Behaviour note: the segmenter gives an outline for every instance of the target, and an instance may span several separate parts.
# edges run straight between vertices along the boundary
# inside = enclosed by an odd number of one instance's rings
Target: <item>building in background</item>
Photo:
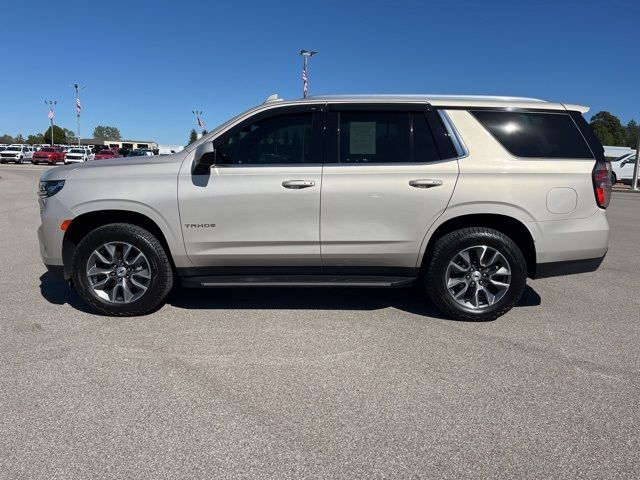
[[[119,141],[111,140],[95,139],[81,139],[80,143],[83,145],[103,145],[112,148],[133,150],[134,149],[143,149],[158,150],[158,146],[157,142],[148,140],[117,140]]]
[[[160,155],[167,155],[171,154],[176,153],[184,149],[184,146],[180,145],[169,145],[159,144],[158,146],[158,150]]]

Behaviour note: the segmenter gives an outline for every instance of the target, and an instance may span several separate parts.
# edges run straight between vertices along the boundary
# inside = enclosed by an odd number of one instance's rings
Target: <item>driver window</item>
[[[270,117],[244,127],[224,140],[216,147],[217,163],[224,164],[252,165],[311,163],[312,113],[301,113]]]

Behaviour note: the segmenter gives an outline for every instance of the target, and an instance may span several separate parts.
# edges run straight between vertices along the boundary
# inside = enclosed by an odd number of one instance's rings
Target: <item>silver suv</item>
[[[286,102],[275,97],[225,123],[179,153],[169,156],[128,158],[78,164],[52,169],[41,175],[39,198],[42,224],[38,231],[42,257],[49,270],[67,279],[94,310],[111,315],[140,315],[159,308],[177,280],[187,287],[288,286],[397,287],[418,283],[442,311],[459,320],[490,320],[504,314],[520,300],[527,279],[596,270],[608,250],[609,228],[605,213],[611,193],[611,171],[601,146],[582,115],[588,108],[522,97],[400,96],[326,96]]]

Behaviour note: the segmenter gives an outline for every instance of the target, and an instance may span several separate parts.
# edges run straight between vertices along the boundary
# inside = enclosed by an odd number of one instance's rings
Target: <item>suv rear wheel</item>
[[[438,308],[455,319],[470,321],[482,321],[493,320],[510,310],[520,299],[526,285],[527,272],[525,259],[521,251],[510,238],[498,231],[482,227],[470,227],[451,232],[436,241],[424,278],[427,293]]]
[[[114,223],[95,229],[82,239],[74,254],[72,262],[72,278],[79,294],[88,305],[100,313],[117,316],[129,316],[145,314],[155,309],[163,303],[173,284],[173,275],[171,265],[162,245],[154,235],[139,226],[123,223]]]

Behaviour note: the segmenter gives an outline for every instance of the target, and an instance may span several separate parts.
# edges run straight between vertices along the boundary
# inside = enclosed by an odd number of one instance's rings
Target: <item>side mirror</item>
[[[212,142],[205,142],[197,147],[195,152],[194,161],[193,174],[200,175],[207,174],[210,169],[210,167],[216,163],[216,152]]]

